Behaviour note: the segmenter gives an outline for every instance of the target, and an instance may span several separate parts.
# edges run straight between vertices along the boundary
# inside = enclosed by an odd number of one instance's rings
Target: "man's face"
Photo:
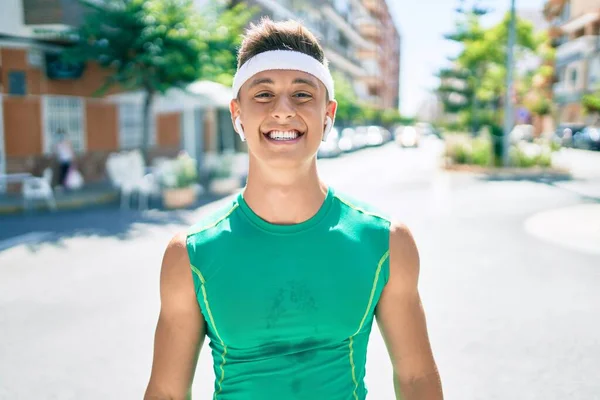
[[[337,104],[333,101],[327,101],[327,91],[323,83],[310,74],[298,71],[284,70],[269,70],[256,74],[243,85],[239,94],[239,100],[233,100],[230,107],[233,120],[238,116],[240,117],[251,156],[272,166],[291,167],[302,164],[314,158],[322,139],[327,115],[334,119]]]

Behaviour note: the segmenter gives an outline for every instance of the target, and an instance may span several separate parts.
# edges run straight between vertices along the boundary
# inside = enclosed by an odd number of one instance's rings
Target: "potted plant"
[[[198,176],[196,164],[196,160],[192,158],[186,153],[181,152],[176,159],[171,162],[169,167],[162,175],[162,184],[163,188],[162,193],[163,203],[165,207],[169,209],[186,207],[191,205],[196,201],[198,181]]]

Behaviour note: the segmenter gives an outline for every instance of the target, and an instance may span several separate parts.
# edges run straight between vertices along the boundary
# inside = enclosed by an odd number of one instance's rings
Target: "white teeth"
[[[282,140],[280,141],[288,140],[292,140],[296,139],[299,135],[300,134],[296,131],[272,131],[268,133],[269,137],[274,140]]]

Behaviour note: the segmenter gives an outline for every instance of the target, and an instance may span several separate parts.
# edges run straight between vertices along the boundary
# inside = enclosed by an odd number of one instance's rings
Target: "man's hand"
[[[191,387],[200,349],[205,336],[205,322],[197,301],[189,258],[186,247],[186,234],[180,234],[173,238],[166,249],[163,260],[160,281],[161,308],[155,336],[154,357],[151,376],[144,399],[149,400],[182,400],[191,398]]]
[[[433,356],[428,336],[425,317],[418,290],[419,264],[419,254],[413,238],[408,228],[402,225],[392,225],[390,236],[390,276],[376,309],[376,318],[391,358],[394,370],[394,385],[398,399],[409,400],[443,400],[441,382]]]

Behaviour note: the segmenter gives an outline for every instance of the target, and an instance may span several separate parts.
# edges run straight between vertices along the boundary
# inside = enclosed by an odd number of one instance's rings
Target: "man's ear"
[[[239,103],[239,100],[235,99],[231,100],[229,107],[232,123],[232,124],[235,128],[235,119],[241,115],[241,111]]]
[[[330,100],[326,107],[326,115],[330,117],[334,122],[337,110],[338,103],[334,100]]]

